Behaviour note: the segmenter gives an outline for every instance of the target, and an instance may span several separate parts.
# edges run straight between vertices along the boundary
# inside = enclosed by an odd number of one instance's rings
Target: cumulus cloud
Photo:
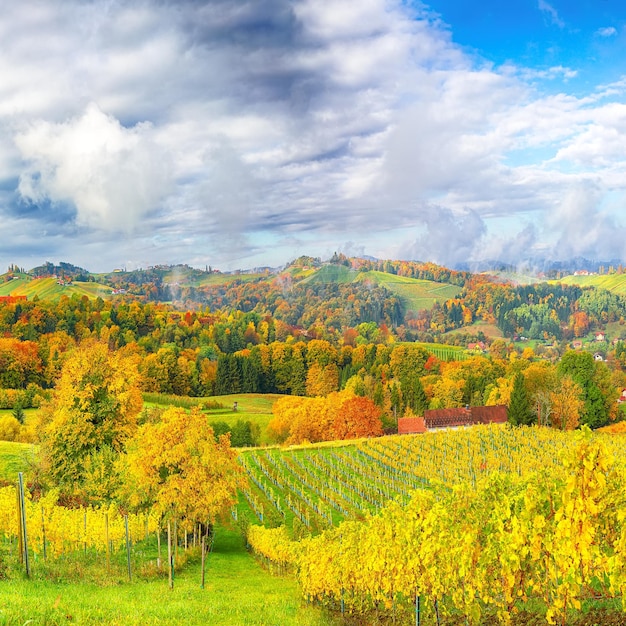
[[[41,120],[33,123],[25,130],[16,135],[15,142],[27,165],[20,177],[19,192],[23,199],[32,203],[52,202],[52,206],[68,204],[75,208],[77,225],[112,231],[128,231],[134,228],[145,214],[156,207],[168,189],[168,171],[164,152],[152,141],[150,124],[139,124],[127,130],[116,119],[103,113],[92,103],[80,117],[56,124]]]
[[[553,250],[555,257],[565,259],[579,256],[604,259],[623,258],[625,250],[626,230],[616,217],[606,211],[602,205],[603,196],[602,189],[592,181],[574,186],[558,205],[548,218],[548,225],[558,236],[558,240]]]
[[[33,232],[32,248],[47,254],[63,255],[84,266],[96,257],[109,265],[196,261],[199,265],[255,259],[254,265],[284,261],[292,252],[319,255],[349,242],[364,253],[432,259],[447,263],[498,256],[522,257],[525,252],[564,246],[570,234],[549,219],[573,189],[595,188],[594,210],[604,232],[619,225],[620,202],[608,203],[606,198],[622,198],[626,192],[625,113],[626,82],[619,79],[594,91],[569,93],[580,72],[574,62],[529,67],[511,62],[499,67],[468,54],[454,42],[451,29],[424,5],[394,0],[246,0],[94,2],[36,0],[8,5],[0,17],[3,53],[0,59],[0,212],[6,232]],[[537,8],[551,25],[565,26],[554,5],[538,0]],[[600,252],[603,241],[600,235],[580,248]],[[500,236],[493,224],[505,218],[510,232]]]
[[[484,222],[476,212],[469,210],[457,215],[445,208],[432,205],[423,207],[416,218],[421,222],[421,232],[415,240],[402,246],[399,251],[402,258],[411,258],[421,260],[429,260],[450,266],[454,266],[460,263],[466,263],[480,246],[481,240],[487,231]]]

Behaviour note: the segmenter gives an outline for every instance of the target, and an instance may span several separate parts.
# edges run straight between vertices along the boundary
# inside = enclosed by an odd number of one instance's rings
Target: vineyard
[[[599,435],[562,433],[546,429],[513,429],[492,426],[412,437],[394,437],[364,441],[352,446],[330,446],[248,452],[240,456],[252,485],[244,495],[257,520],[248,530],[248,541],[255,552],[275,570],[294,570],[307,599],[371,619],[389,615],[403,623],[440,623],[445,615],[457,615],[470,624],[481,624],[488,615],[505,624],[520,610],[534,605],[547,622],[565,624],[570,612],[605,601],[615,610],[626,590],[626,470],[622,456],[623,440]]]

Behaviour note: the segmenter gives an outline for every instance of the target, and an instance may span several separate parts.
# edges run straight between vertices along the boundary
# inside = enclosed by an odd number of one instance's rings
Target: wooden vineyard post
[[[177,520],[175,520],[174,523],[173,535],[174,557],[175,561],[178,557],[178,535]]]
[[[19,481],[16,490],[16,504],[17,510],[18,532],[18,552],[20,564],[23,564],[23,537],[22,524],[21,505],[20,500]]]
[[[201,588],[204,589],[205,583],[205,573],[206,551],[206,536],[203,535],[201,542]]]
[[[88,512],[84,511],[84,522],[83,526],[84,536],[84,551],[85,557],[87,554],[87,513]]]
[[[167,536],[168,550],[168,576],[169,588],[173,590],[174,584],[173,558],[172,545],[171,524],[168,520]]]
[[[420,597],[417,593],[416,595],[415,602],[415,622],[416,626],[420,626],[421,621],[420,606]]]
[[[104,521],[105,519],[105,531],[106,553],[106,561],[107,571],[111,570],[110,569],[110,550],[109,535],[108,512],[105,512]]]
[[[156,533],[157,537],[157,550],[158,548],[157,557],[157,567],[160,571],[161,567],[161,530],[159,526]]]
[[[26,517],[24,497],[23,472],[18,472],[18,497],[20,513],[20,536],[23,552],[23,561],[25,565],[26,575],[29,579],[31,575],[28,551],[28,540],[26,522]]]
[[[42,533],[43,555],[44,562],[46,559],[47,561],[47,548],[46,544],[45,521],[45,515],[44,508],[42,505],[41,510]]]
[[[127,563],[128,575],[129,581],[132,581],[131,566],[131,551],[129,534],[128,519],[128,515],[124,515],[125,525],[125,537],[126,541]]]

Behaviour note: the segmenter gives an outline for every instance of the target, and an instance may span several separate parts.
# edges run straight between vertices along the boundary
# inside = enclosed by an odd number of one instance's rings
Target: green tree
[[[537,419],[536,413],[532,409],[531,402],[526,389],[523,375],[519,371],[514,378],[508,411],[508,418],[510,423],[514,425],[530,425],[536,423]]]
[[[617,398],[618,392],[611,383],[610,374],[605,363],[596,362],[591,354],[587,352],[568,351],[563,356],[558,366],[558,373],[569,376],[582,390],[585,407],[580,419],[581,424],[585,424],[594,429],[608,424],[612,416]]]

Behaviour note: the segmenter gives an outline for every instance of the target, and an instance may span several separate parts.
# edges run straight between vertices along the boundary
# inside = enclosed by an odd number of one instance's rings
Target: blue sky
[[[399,0],[274,0],[139,1],[31,0],[6,7],[0,16],[0,77],[0,211],[3,225],[0,271],[11,263],[31,267],[47,260],[72,262],[93,271],[176,262],[230,269],[282,264],[303,253],[328,258],[335,251],[356,255],[435,261],[447,265],[495,259],[515,263],[583,256],[593,259],[626,258],[626,6],[616,0],[514,0],[406,2]]]

